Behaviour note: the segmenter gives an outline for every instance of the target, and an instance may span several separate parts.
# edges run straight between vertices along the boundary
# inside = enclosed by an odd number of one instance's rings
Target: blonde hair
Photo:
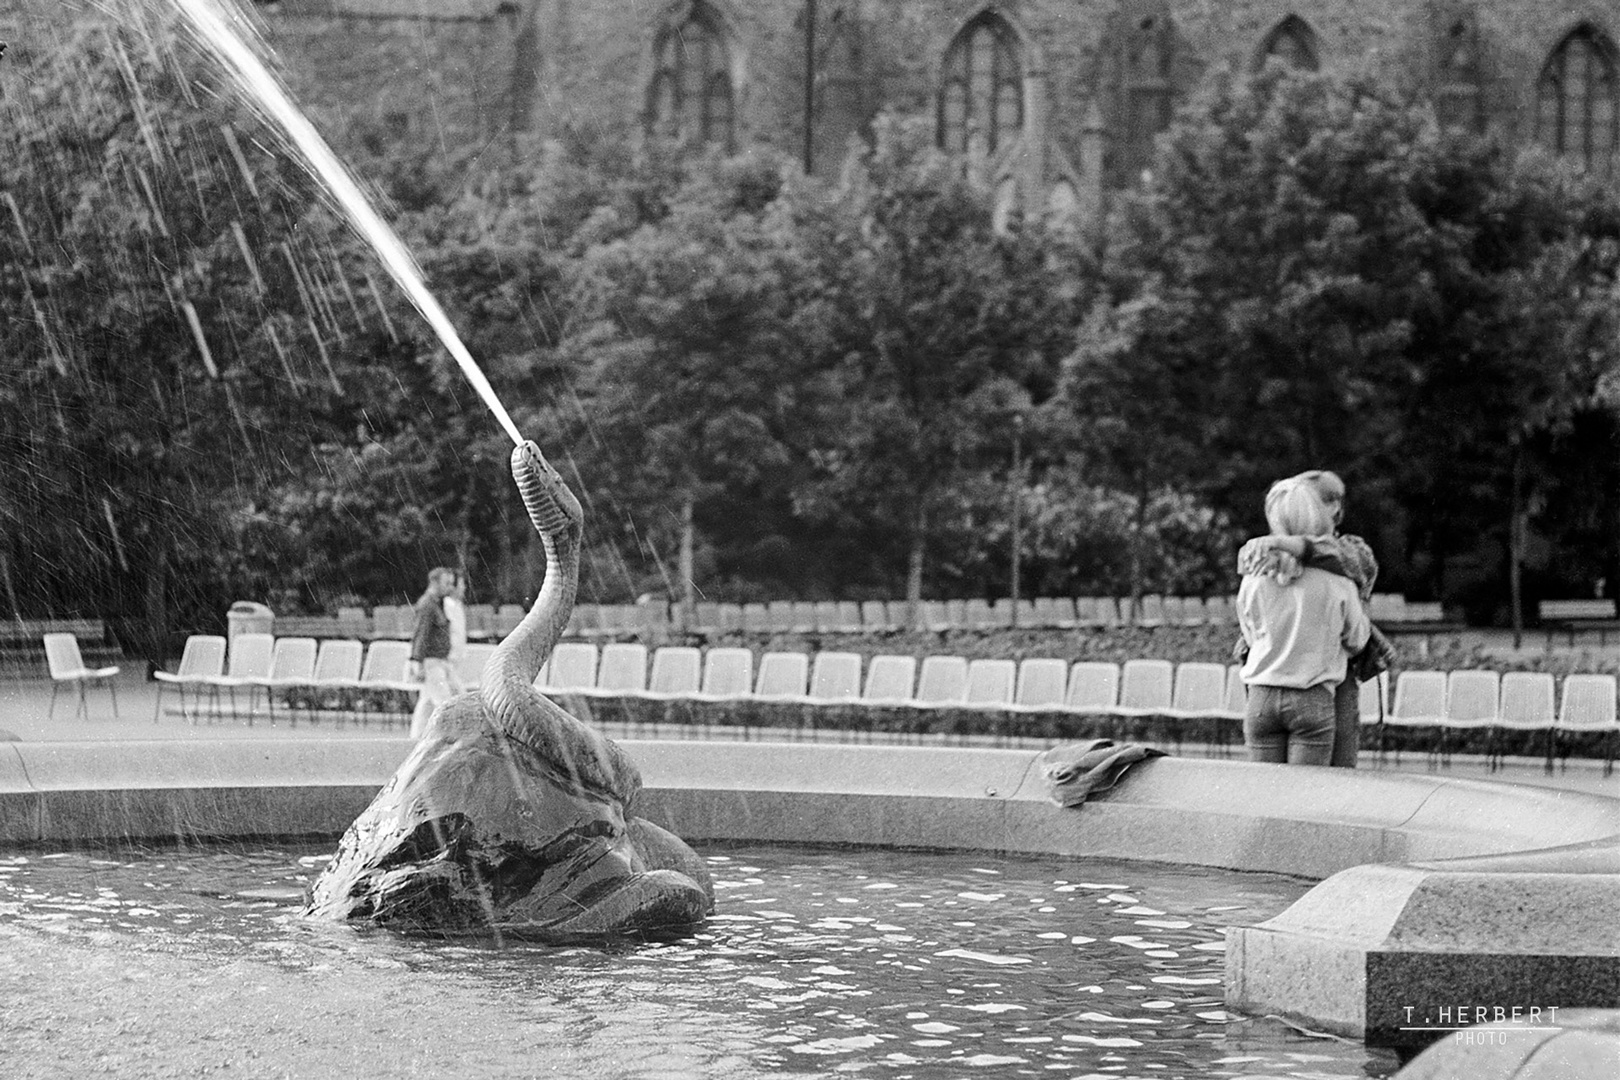
[[[1333,516],[1315,484],[1300,475],[1273,483],[1265,499],[1265,515],[1272,534],[1280,536],[1321,536],[1331,534],[1334,526]]]

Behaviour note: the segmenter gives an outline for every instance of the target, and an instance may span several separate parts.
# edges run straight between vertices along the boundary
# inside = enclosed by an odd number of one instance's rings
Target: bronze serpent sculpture
[[[534,679],[564,631],[576,597],[584,514],[581,505],[531,441],[514,448],[511,468],[529,516],[543,541],[547,568],[539,595],[521,623],[494,651],[480,688],[440,704],[409,757],[345,834],[332,861],[313,884],[306,914],[340,920],[366,920],[403,931],[445,934],[503,932],[561,941],[664,932],[698,923],[713,909],[712,886],[704,862],[678,837],[631,813],[641,782],[638,770],[618,745],[572,716],[536,689]]]

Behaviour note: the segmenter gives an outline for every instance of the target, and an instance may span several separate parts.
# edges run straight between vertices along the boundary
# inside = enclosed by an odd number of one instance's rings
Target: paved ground
[[[405,717],[375,718],[363,724],[329,716],[312,724],[308,718],[279,715],[273,723],[261,704],[251,727],[244,717],[194,723],[177,714],[178,696],[172,689],[165,692],[160,715],[156,685],[126,672],[115,680],[118,714],[113,714],[112,695],[102,686],[89,690],[87,715],[77,714],[77,697],[70,691],[61,692],[51,716],[52,684],[46,679],[0,681],[0,728],[28,741],[269,739],[308,736],[314,732],[331,739],[363,739],[401,736],[407,725]],[[1363,752],[1361,768],[1414,773],[1434,772],[1458,778],[1551,787],[1620,797],[1620,770],[1605,775],[1604,762],[1575,758],[1549,774],[1539,758],[1510,758],[1499,770],[1489,770],[1481,757],[1456,755],[1447,766],[1425,754],[1379,755]],[[1215,756],[1215,748],[1185,744],[1178,752],[1183,756]],[[820,732],[821,739],[869,740],[869,733]],[[637,736],[682,737],[694,733],[666,726],[655,733],[640,731]],[[711,737],[739,737],[739,733],[717,729]],[[609,729],[608,734],[622,739],[631,732]]]

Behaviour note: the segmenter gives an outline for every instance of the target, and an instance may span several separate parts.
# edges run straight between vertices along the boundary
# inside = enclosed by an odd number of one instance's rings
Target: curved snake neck
[[[639,773],[618,747],[550,701],[534,687],[534,680],[565,630],[577,596],[584,514],[578,501],[531,441],[513,450],[512,469],[527,512],[542,541],[547,561],[539,596],[518,626],[501,642],[488,663],[480,695],[500,731],[535,751],[556,771],[583,791],[628,802],[640,786]]]

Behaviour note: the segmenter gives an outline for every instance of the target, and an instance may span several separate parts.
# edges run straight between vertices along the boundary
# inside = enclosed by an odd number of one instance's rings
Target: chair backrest
[[[469,643],[464,649],[455,666],[457,679],[464,690],[477,689],[482,683],[486,667],[497,646],[491,643]]]
[[[42,635],[50,675],[54,680],[77,674],[85,670],[81,652],[75,635],[71,633],[49,633]]]
[[[378,605],[373,609],[372,632],[375,637],[410,637],[414,629],[414,612],[412,607],[396,605]]]
[[[226,675],[236,679],[268,679],[272,665],[275,641],[271,633],[245,632],[238,634],[229,641]]]
[[[1401,671],[1397,677],[1391,717],[1399,721],[1441,723],[1446,714],[1446,695],[1447,673],[1439,671]]]
[[[995,624],[992,608],[988,600],[981,597],[973,597],[965,600],[963,606],[963,617],[966,625],[970,627],[989,627]]]
[[[1121,707],[1133,709],[1166,709],[1171,707],[1174,667],[1171,661],[1159,659],[1133,659],[1125,662],[1122,669],[1119,703]]]
[[[363,644],[357,639],[328,639],[321,641],[313,675],[315,682],[354,682],[359,679],[363,660]]]
[[[1500,675],[1495,670],[1452,670],[1448,675],[1445,717],[1448,723],[1455,725],[1487,726],[1495,722],[1499,713]]]
[[[814,603],[814,617],[816,630],[823,632],[830,632],[845,628],[841,624],[838,603],[831,601],[822,601]]]
[[[836,604],[838,628],[847,631],[860,631],[863,627],[861,605],[855,601],[838,601]]]
[[[1227,625],[1236,621],[1235,608],[1235,601],[1233,597],[1226,595],[1206,598],[1204,605],[1204,617],[1207,624],[1218,625]]]
[[[702,655],[698,648],[687,646],[659,646],[653,654],[649,687],[650,692],[666,694],[690,694],[699,691]]]
[[[1205,662],[1183,662],[1175,669],[1172,708],[1179,712],[1197,714],[1218,712],[1223,709],[1226,700],[1228,673],[1225,664]]]
[[[1081,625],[1116,625],[1120,620],[1119,608],[1114,597],[1078,597],[1076,601],[1077,619]]]
[[[809,670],[809,656],[801,652],[767,652],[761,656],[755,689],[756,696],[774,698],[806,696]]]
[[[1071,709],[1088,710],[1105,710],[1114,708],[1118,703],[1120,683],[1120,667],[1117,663],[1105,661],[1079,661],[1071,668],[1064,706]]]
[[[723,631],[741,630],[744,626],[743,608],[740,604],[732,603],[721,603],[716,606],[717,628]]]
[[[1528,730],[1542,730],[1552,728],[1556,717],[1555,690],[1555,677],[1549,672],[1509,672],[1502,675],[1498,721],[1499,726]]]
[[[750,602],[742,604],[742,629],[753,632],[763,632],[771,629],[769,610],[767,604],[760,602]]]
[[[1378,723],[1384,721],[1389,711],[1389,672],[1380,672],[1374,679],[1359,683],[1358,702],[1359,717],[1362,723]]]
[[[1599,731],[1616,729],[1617,723],[1617,677],[1610,674],[1572,674],[1565,678],[1560,699],[1560,707],[1556,727],[1563,730],[1586,730]]]
[[[766,606],[768,628],[774,632],[791,633],[799,629],[797,621],[797,615],[794,603],[790,601],[769,601]]]
[[[177,672],[180,677],[213,677],[223,674],[227,643],[225,637],[216,635],[191,635],[186,640]]]
[[[1247,706],[1247,687],[1242,678],[1242,664],[1232,664],[1227,667],[1226,695],[1224,699],[1223,708],[1226,713],[1239,716],[1245,715]]]
[[[562,642],[555,647],[547,667],[541,674],[544,682],[536,681],[542,687],[552,689],[590,689],[596,686],[598,651],[595,642]]]
[[[1075,625],[1077,620],[1075,600],[1070,597],[1040,597],[1035,600],[1036,611],[1039,624],[1046,627],[1067,628]]]
[[[1019,706],[1038,707],[1059,707],[1063,704],[1070,667],[1066,661],[1056,658],[1025,658],[1019,666],[1017,684],[1014,700]]]
[[[718,696],[749,696],[753,685],[753,658],[751,650],[741,647],[720,647],[709,649],[704,658],[701,693]]]
[[[511,633],[523,619],[526,614],[526,610],[523,606],[516,604],[502,604],[497,610],[493,631],[497,637],[503,638]]]
[[[692,614],[692,624],[690,628],[696,630],[712,631],[720,628],[719,604],[712,601],[699,601],[694,603]]]
[[[373,640],[367,649],[360,678],[361,683],[399,683],[405,680],[409,666],[411,646],[409,642],[390,640]]]
[[[641,692],[648,688],[648,651],[644,644],[633,642],[614,642],[603,647],[596,685],[598,690]]]
[[[1144,594],[1140,598],[1136,608],[1134,621],[1137,625],[1148,626],[1163,625],[1166,621],[1165,598],[1159,594]]]
[[[818,700],[829,701],[853,700],[860,697],[862,660],[859,654],[847,652],[817,652],[812,663],[808,696]]]
[[[317,641],[311,637],[282,637],[275,640],[269,679],[280,682],[309,681],[313,679],[317,652]]]
[[[468,633],[474,637],[493,634],[496,627],[496,607],[492,604],[467,604],[464,606]]]
[[[860,603],[861,618],[860,623],[864,630],[886,630],[893,626],[888,606],[884,600],[868,600]]]
[[[978,658],[970,661],[968,666],[965,698],[968,703],[982,705],[1007,705],[1013,701],[1018,666],[1014,660],[1002,658]]]
[[[873,702],[897,702],[910,701],[913,697],[917,666],[917,659],[911,656],[891,655],[874,656],[869,664],[862,700]]]
[[[794,628],[795,632],[814,632],[818,627],[817,605],[813,602],[807,601],[795,601],[792,605]]]
[[[967,687],[968,663],[965,658],[957,656],[928,656],[923,660],[915,696],[915,700],[922,703],[951,703],[962,702],[966,699]]]

